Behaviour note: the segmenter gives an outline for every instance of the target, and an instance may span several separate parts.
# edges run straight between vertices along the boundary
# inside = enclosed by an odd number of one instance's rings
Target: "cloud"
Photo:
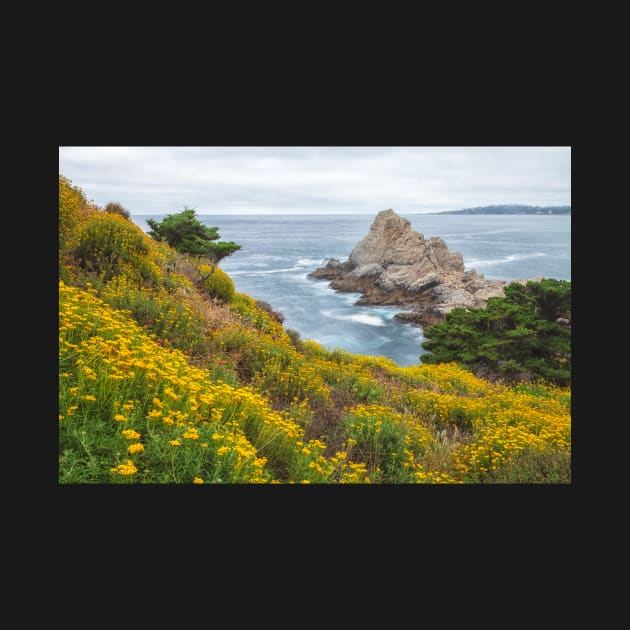
[[[196,208],[198,214],[261,213],[340,213],[374,213],[387,207],[405,213],[452,210],[475,206],[509,203],[540,205],[567,205],[571,203],[569,147],[59,147],[59,172],[83,189],[89,199],[102,206],[111,201],[118,201],[133,214],[159,214],[179,211],[185,206]]]

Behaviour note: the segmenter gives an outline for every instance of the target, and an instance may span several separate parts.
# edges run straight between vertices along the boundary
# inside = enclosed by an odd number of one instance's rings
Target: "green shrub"
[[[234,284],[230,276],[217,267],[213,269],[207,265],[200,265],[199,269],[202,274],[203,278],[201,283],[203,287],[211,297],[214,297],[229,303],[234,299],[235,291]]]
[[[518,381],[525,377],[545,380],[563,386],[569,385],[571,380],[571,282],[562,280],[546,279],[539,282],[512,283],[505,287],[505,298],[490,298],[485,309],[472,309],[456,308],[447,315],[445,321],[426,328],[424,334],[427,340],[421,344],[429,353],[422,355],[421,359],[424,364],[457,362],[473,370],[482,366],[497,375]]]
[[[349,445],[353,445],[350,454],[353,460],[364,462],[371,480],[378,483],[407,483],[418,479],[417,474],[423,470],[418,464],[419,458],[423,457],[433,440],[430,430],[418,423],[416,419],[406,414],[400,414],[385,406],[372,404],[368,405],[361,404],[349,410],[341,420]]]
[[[542,483],[546,484],[553,483],[571,483],[571,453],[563,450],[538,451],[531,449],[525,449],[512,458],[509,462],[498,470],[493,477],[494,483],[512,483],[525,484]]]
[[[147,234],[158,241],[164,241],[180,252],[210,259],[215,265],[223,259],[242,248],[234,242],[215,242],[219,237],[218,227],[208,227],[201,223],[195,216],[195,210],[186,208],[182,212],[168,215],[160,222],[149,218],[146,223],[152,228]]]
[[[155,334],[162,343],[182,351],[201,352],[205,347],[203,323],[186,302],[176,295],[169,294],[164,288],[138,286],[124,276],[118,276],[107,283],[101,293],[102,300],[119,310],[127,310],[139,325]]]
[[[140,228],[126,220],[120,215],[108,213],[100,213],[86,220],[80,231],[76,245],[72,248],[71,253],[81,267],[97,274],[103,281],[107,281],[118,274],[127,273],[140,279],[146,279],[152,275],[152,266],[147,256],[149,249],[146,241],[146,237]]]

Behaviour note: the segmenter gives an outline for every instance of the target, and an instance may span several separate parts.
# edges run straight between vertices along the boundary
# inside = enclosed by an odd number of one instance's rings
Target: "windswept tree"
[[[446,316],[445,321],[424,329],[425,341],[421,344],[427,352],[420,357],[424,364],[432,364],[455,361],[470,369],[488,368],[497,375],[517,380],[526,374],[565,386],[571,384],[571,281],[546,279],[538,282],[530,281],[525,284],[514,282],[504,288],[505,297],[490,298],[485,309],[472,309],[456,308]]]
[[[168,215],[160,222],[153,219],[147,219],[147,223],[152,229],[147,233],[157,241],[164,241],[179,252],[186,253],[198,258],[202,257],[209,260],[213,269],[221,260],[239,250],[241,246],[233,242],[221,241],[216,242],[220,237],[218,227],[209,227],[204,225],[196,218],[194,209],[185,208],[182,212]]]

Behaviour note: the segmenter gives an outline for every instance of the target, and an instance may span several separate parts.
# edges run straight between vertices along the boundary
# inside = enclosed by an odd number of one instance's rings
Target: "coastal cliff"
[[[338,291],[362,293],[362,297],[356,303],[360,305],[398,305],[412,310],[396,314],[397,318],[426,326],[443,320],[450,311],[457,307],[483,308],[490,297],[501,297],[506,282],[498,280],[488,280],[474,270],[465,271],[462,255],[457,252],[451,252],[441,238],[433,237],[425,240],[424,235],[413,230],[409,221],[389,209],[378,213],[370,228],[370,232],[353,249],[347,261],[329,260],[325,266],[309,274],[310,278],[330,280],[330,287]]]

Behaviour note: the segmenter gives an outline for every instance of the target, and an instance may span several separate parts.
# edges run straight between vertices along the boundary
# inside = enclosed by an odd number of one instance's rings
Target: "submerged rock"
[[[425,325],[442,321],[448,312],[458,307],[480,308],[485,306],[489,297],[503,297],[504,281],[488,280],[473,270],[465,271],[463,257],[459,252],[451,252],[441,238],[434,237],[425,239],[423,234],[412,229],[410,222],[389,209],[378,213],[367,236],[356,245],[345,263],[332,258],[325,266],[309,274],[310,278],[330,280],[331,288],[346,292],[358,292],[363,295],[356,304],[373,305],[399,305],[413,308],[411,312],[397,314],[399,319]]]

